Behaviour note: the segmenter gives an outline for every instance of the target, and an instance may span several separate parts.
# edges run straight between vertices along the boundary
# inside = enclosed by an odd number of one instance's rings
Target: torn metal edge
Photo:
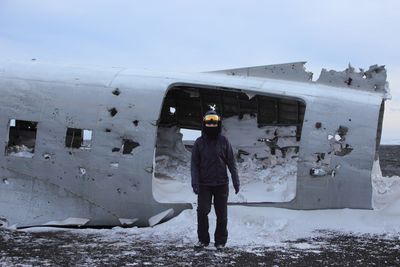
[[[337,86],[363,90],[373,92],[379,92],[384,94],[384,99],[391,99],[389,87],[387,80],[387,72],[384,65],[371,65],[367,71],[360,68],[358,72],[349,64],[348,68],[343,71],[339,71],[322,69],[319,77],[316,83],[328,85],[333,86]]]
[[[307,82],[332,86],[356,89],[373,92],[383,93],[383,98],[387,100],[391,99],[390,89],[387,80],[387,72],[384,65],[371,65],[368,70],[364,71],[361,67],[358,72],[349,64],[348,68],[343,71],[330,70],[322,69],[319,77],[316,81],[312,81],[313,73],[311,72],[307,72],[305,66],[306,62],[295,62],[289,63],[239,68],[221,70],[206,72],[207,73],[224,74],[233,76],[252,77],[267,78],[292,81]]]

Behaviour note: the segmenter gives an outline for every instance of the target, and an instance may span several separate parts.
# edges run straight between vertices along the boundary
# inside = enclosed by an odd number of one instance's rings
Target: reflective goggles
[[[210,115],[206,115],[203,120],[204,121],[206,126],[209,127],[217,127],[218,125],[219,120],[220,122],[220,117],[217,115],[212,114]]]

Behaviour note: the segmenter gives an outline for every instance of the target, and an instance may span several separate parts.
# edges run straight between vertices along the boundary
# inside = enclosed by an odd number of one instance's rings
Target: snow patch
[[[169,209],[149,218],[148,223],[149,221],[149,226],[154,226],[156,225],[165,219],[167,219],[173,216],[174,212],[173,208]]]
[[[119,218],[119,220],[121,224],[122,225],[131,226],[136,222],[138,221],[138,218],[131,219],[123,218]]]
[[[42,225],[49,225],[66,226],[75,226],[73,225],[81,226],[87,224],[90,220],[91,219],[81,218],[73,218],[71,217],[61,221],[51,221],[44,224]]]
[[[239,120],[237,116],[223,120],[222,134],[226,136],[232,145],[236,154],[241,190],[238,195],[230,194],[228,201],[236,203],[261,202],[288,202],[294,199],[296,190],[298,148],[299,144],[296,138],[296,126],[278,127],[274,126],[258,127],[257,118],[246,114]],[[193,194],[191,186],[190,164],[191,152],[186,149],[182,140],[182,135],[177,127],[163,128],[159,127],[155,163],[155,170],[153,182],[153,195],[157,201],[165,203],[192,203],[196,201],[196,195]],[[234,192],[231,181],[230,191]]]
[[[27,146],[23,145],[14,145],[16,146],[9,147],[7,150],[7,155],[13,156],[16,157],[29,158],[33,158],[34,154],[34,149],[32,148],[28,148]]]

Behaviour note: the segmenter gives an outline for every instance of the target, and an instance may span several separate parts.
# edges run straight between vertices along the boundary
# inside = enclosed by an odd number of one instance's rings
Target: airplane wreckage
[[[243,68],[190,74],[184,73],[157,73],[120,68],[89,68],[48,65],[33,61],[25,64],[7,62],[0,64],[0,136],[5,148],[0,155],[0,225],[7,227],[52,226],[153,226],[177,216],[183,210],[193,208],[189,201],[164,198],[159,187],[170,183],[190,185],[190,177],[181,173],[187,172],[190,147],[183,144],[180,129],[201,130],[201,117],[212,105],[223,116],[225,131],[235,150],[245,197],[230,201],[230,205],[239,205],[311,210],[348,208],[372,209],[371,170],[379,148],[385,102],[390,96],[384,66],[373,65],[367,70],[356,71],[350,66],[344,71],[323,70],[316,81],[312,81],[312,73],[305,71],[304,62]],[[267,171],[288,169],[283,165],[292,162],[289,180],[294,181],[285,196],[279,199],[270,198],[275,188],[268,185],[277,173]],[[184,190],[172,190],[172,195],[181,195]],[[262,172],[269,177],[259,177]],[[283,180],[275,183],[281,186]]]

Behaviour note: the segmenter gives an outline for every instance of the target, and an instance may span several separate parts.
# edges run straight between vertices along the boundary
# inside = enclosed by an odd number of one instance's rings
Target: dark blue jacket
[[[203,185],[214,186],[228,184],[229,182],[227,172],[227,166],[231,174],[233,184],[235,188],[238,188],[240,184],[236,164],[232,147],[226,137],[219,134],[216,139],[211,139],[204,134],[196,140],[192,149],[191,168],[192,188],[198,187],[198,185]]]

